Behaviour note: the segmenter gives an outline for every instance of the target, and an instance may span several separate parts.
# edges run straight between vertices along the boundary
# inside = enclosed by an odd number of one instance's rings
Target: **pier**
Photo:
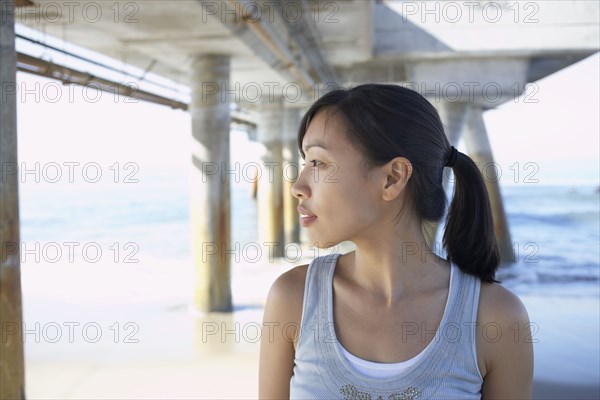
[[[210,243],[223,250],[231,241],[231,197],[228,178],[214,169],[229,166],[230,131],[234,126],[246,130],[248,137],[262,146],[261,178],[257,183],[259,242],[275,243],[273,255],[281,257],[284,243],[301,243],[302,229],[298,224],[297,201],[290,195],[291,180],[283,178],[286,167],[299,165],[296,137],[300,117],[315,99],[334,87],[373,82],[401,84],[421,92],[437,107],[450,143],[456,147],[462,139],[471,158],[484,168],[495,163],[483,116],[486,111],[526,94],[528,86],[599,51],[599,6],[597,2],[505,2],[321,1],[94,1],[60,2],[44,0],[0,0],[0,79],[3,87],[0,107],[0,163],[17,163],[17,132],[16,119],[16,70],[43,76],[64,84],[91,85],[95,88],[189,112],[194,146],[187,155],[194,182],[189,197],[195,277],[194,307],[200,312],[232,312],[231,255],[217,253],[207,258],[203,256],[203,244]],[[88,72],[80,66],[50,61],[39,55],[17,51],[17,40],[59,54],[61,49],[15,33],[15,23],[37,30],[144,70],[143,75],[127,77],[128,83]],[[0,268],[0,312],[2,325],[22,323],[19,256],[2,257]],[[22,340],[0,342],[0,398],[24,398],[24,368]],[[2,248],[19,242],[18,180],[15,174],[0,182],[0,227]],[[512,242],[499,184],[493,169],[486,169],[486,185],[492,206],[495,230],[504,265],[513,262]],[[186,101],[145,85],[148,72],[189,88],[190,98]],[[424,229],[431,244],[442,227],[429,223]]]

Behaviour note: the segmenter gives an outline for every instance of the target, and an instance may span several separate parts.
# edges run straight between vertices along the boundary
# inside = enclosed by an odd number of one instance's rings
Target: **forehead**
[[[302,146],[304,151],[308,151],[312,147],[319,147],[329,152],[333,152],[337,149],[344,146],[345,141],[344,126],[339,117],[326,110],[321,110],[312,118],[306,131],[303,140]]]

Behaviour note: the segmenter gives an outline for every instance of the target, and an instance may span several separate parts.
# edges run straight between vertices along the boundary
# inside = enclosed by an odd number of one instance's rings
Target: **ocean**
[[[124,264],[138,264],[148,260],[165,260],[183,262],[191,259],[189,181],[187,171],[159,168],[134,176],[139,182],[61,183],[57,184],[29,182],[20,185],[22,269],[39,261],[55,261],[48,264],[75,264],[82,261],[94,265],[95,248],[103,253],[97,261],[111,261]],[[516,263],[499,274],[509,284],[525,291],[549,291],[554,293],[579,292],[597,293],[600,280],[600,194],[597,186],[546,186],[537,184],[501,186]],[[242,181],[231,185],[231,198],[232,244],[257,243],[257,202],[250,195],[250,183]],[[66,243],[77,242],[71,248]]]

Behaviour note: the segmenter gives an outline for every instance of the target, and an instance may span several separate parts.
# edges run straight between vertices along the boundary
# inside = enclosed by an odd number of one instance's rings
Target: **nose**
[[[304,173],[304,169],[300,169],[298,179],[292,184],[291,191],[291,195],[299,199],[306,199],[310,193],[310,189],[303,178],[305,174]]]

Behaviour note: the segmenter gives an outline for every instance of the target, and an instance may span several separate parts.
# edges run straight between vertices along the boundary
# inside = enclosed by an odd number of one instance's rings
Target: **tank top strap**
[[[303,335],[307,334],[316,327],[319,307],[323,307],[322,303],[326,291],[327,279],[330,273],[334,269],[337,258],[342,254],[335,253],[329,255],[316,257],[308,265],[305,283],[301,322],[300,321],[301,334],[299,339],[298,348],[300,348],[300,344]]]

